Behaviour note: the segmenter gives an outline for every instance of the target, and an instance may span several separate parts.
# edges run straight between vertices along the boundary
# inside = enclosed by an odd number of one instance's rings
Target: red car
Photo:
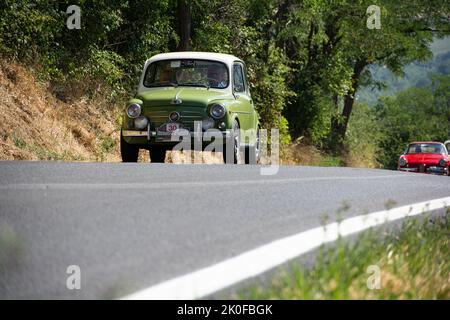
[[[450,158],[446,147],[443,143],[437,142],[411,142],[408,146],[405,152],[400,157],[398,163],[398,170],[403,171],[414,172],[429,173],[445,175],[450,175]]]

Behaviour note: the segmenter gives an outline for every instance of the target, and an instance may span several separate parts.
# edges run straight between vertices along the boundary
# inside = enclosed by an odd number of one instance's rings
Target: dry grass
[[[297,143],[293,143],[285,147],[282,154],[281,161],[282,164],[293,165],[318,166],[340,166],[366,168],[378,168],[381,166],[375,161],[375,152],[360,152],[344,150],[340,156],[334,156],[326,153],[309,144],[302,142]]]
[[[340,166],[344,165],[342,157],[337,157],[329,155],[319,150],[313,146],[302,142],[297,143],[293,143],[285,147],[282,153],[281,164],[294,165],[317,166]]]
[[[93,161],[119,161],[119,151],[117,145],[118,138],[117,107],[108,105],[104,99],[93,99],[89,100],[81,98],[71,101],[65,102],[56,98],[51,92],[47,83],[42,84],[27,70],[22,66],[1,59],[0,64],[0,160],[40,160]]]
[[[284,164],[293,165],[299,164],[300,165],[315,165],[321,161],[322,155],[316,148],[310,145],[299,143],[293,143],[285,148],[283,155],[282,160]]]

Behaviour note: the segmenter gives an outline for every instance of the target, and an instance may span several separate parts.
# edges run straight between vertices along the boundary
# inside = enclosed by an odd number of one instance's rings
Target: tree
[[[186,51],[190,50],[191,46],[191,0],[178,0],[178,14],[179,28],[178,30],[180,39],[179,44],[176,51]]]

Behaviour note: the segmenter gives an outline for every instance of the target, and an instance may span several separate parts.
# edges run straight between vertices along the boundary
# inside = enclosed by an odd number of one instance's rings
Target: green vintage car
[[[260,156],[260,127],[258,114],[254,107],[249,88],[244,62],[235,56],[224,54],[201,52],[177,52],[156,55],[146,61],[135,97],[129,101],[123,115],[120,142],[121,153],[123,162],[137,162],[139,149],[149,149],[151,162],[164,162],[166,150],[203,150],[223,153],[224,163],[258,163]]]

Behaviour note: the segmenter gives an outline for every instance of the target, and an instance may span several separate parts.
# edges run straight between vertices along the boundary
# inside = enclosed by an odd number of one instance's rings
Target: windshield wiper
[[[198,86],[207,88],[209,91],[210,86],[206,84],[202,83],[180,83],[177,85],[182,86]]]

